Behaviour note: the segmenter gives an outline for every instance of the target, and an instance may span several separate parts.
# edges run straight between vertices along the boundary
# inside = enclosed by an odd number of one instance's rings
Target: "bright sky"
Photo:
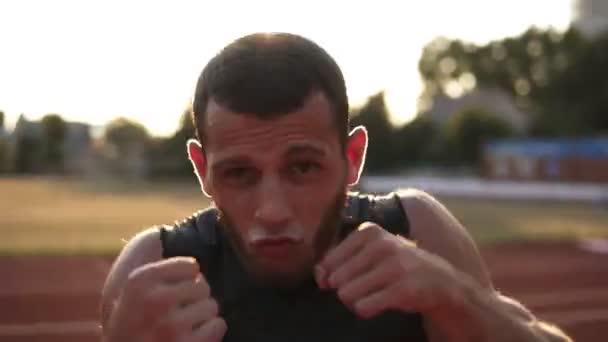
[[[0,6],[0,108],[6,113],[9,127],[21,112],[33,120],[51,112],[63,114],[64,118],[100,125],[119,115],[129,117],[144,123],[154,134],[168,135],[176,128],[179,116],[190,99],[195,81],[208,59],[225,44],[241,35],[256,31],[286,31],[305,35],[321,44],[336,58],[345,75],[352,105],[359,105],[369,96],[382,89],[386,90],[387,100],[397,122],[407,121],[415,112],[417,97],[421,89],[417,68],[417,62],[423,45],[438,34],[479,42],[519,34],[531,25],[563,29],[569,25],[571,13],[570,0],[515,0],[335,1],[203,1],[54,0],[2,0]]]

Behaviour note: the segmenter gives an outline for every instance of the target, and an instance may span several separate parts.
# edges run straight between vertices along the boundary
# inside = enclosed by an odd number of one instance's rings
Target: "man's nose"
[[[289,207],[289,202],[284,189],[281,185],[280,181],[275,179],[270,178],[263,181],[259,188],[259,193],[257,207],[255,217],[262,225],[268,229],[282,229],[287,225],[292,216],[292,213]]]

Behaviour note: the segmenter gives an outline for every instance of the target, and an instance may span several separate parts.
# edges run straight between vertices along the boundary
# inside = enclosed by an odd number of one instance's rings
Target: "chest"
[[[370,342],[374,341],[393,342],[413,342],[426,341],[419,315],[396,312],[387,312],[370,319],[360,319],[341,303],[337,297],[331,292],[313,291],[295,296],[281,296],[260,292],[252,292],[248,295],[230,300],[219,298],[223,318],[227,321],[228,331],[223,342],[260,341],[274,342],[285,341],[293,342],[328,341]]]

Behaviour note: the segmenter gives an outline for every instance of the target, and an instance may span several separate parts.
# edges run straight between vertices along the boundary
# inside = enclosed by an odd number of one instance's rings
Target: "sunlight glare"
[[[67,1],[22,0],[1,2],[0,43],[3,52],[0,67],[0,110],[6,111],[9,127],[21,112],[33,120],[49,113],[59,113],[67,119],[101,125],[118,116],[125,116],[143,122],[153,134],[168,135],[177,127],[179,117],[190,100],[195,82],[204,65],[223,45],[242,35],[256,31],[269,32],[285,31],[306,35],[328,50],[343,70],[352,104],[361,104],[370,96],[383,90],[395,123],[405,123],[413,117],[422,87],[416,67],[422,47],[435,36],[459,37],[479,43],[520,33],[532,24],[565,28],[570,20],[569,0],[505,1],[464,0],[457,2],[437,0],[404,3],[385,0],[346,3],[314,1],[298,5],[280,1],[255,1],[209,2],[189,0],[172,2],[128,1]],[[460,86],[469,89],[472,80],[466,77]],[[536,46],[530,46],[531,53],[538,53]]]

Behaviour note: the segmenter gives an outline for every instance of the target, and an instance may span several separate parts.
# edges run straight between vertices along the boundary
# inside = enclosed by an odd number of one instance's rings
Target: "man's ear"
[[[188,157],[192,164],[194,172],[197,177],[201,187],[202,192],[208,197],[211,197],[208,190],[207,181],[206,174],[207,176],[207,162],[200,143],[194,139],[189,139],[187,142],[187,147]]]
[[[364,126],[357,126],[350,132],[347,143],[346,150],[346,154],[348,165],[348,182],[350,186],[357,184],[364,167],[368,142],[368,133]]]

